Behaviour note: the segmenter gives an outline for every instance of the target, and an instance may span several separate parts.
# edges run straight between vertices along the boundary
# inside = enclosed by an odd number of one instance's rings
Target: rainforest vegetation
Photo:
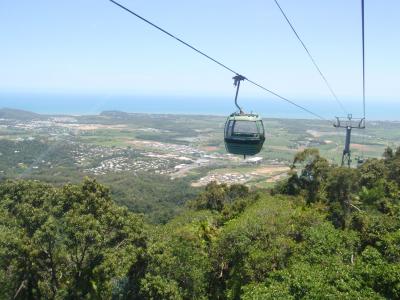
[[[369,159],[357,168],[344,168],[332,165],[315,150],[309,149],[296,155],[288,178],[269,190],[249,190],[246,186],[211,183],[198,195],[194,195],[178,215],[165,224],[157,225],[148,222],[145,217],[116,204],[109,188],[89,178],[77,183],[60,186],[31,180],[4,180],[0,185],[0,299],[296,299],[400,299],[400,148],[396,151],[388,148],[381,159]]]

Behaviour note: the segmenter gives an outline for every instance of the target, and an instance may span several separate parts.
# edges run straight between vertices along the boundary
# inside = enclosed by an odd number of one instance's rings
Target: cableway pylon
[[[347,165],[349,168],[351,165],[351,152],[350,148],[351,142],[351,137],[352,129],[365,129],[365,118],[353,118],[351,114],[348,114],[348,116],[343,118],[344,117],[336,117],[336,121],[337,122],[332,125],[336,128],[345,128],[346,130],[346,136],[345,143],[342,155],[341,167]]]

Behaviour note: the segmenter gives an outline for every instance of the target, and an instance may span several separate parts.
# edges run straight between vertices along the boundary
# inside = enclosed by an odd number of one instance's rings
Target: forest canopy
[[[55,186],[36,181],[23,180],[5,181],[0,184],[0,299],[323,299],[400,299],[400,151],[387,148],[382,159],[369,159],[357,168],[344,168],[332,165],[314,149],[308,149],[296,155],[288,177],[270,190],[251,190],[245,186],[211,183],[183,209],[180,214],[164,225],[149,224],[142,215],[133,213],[115,203],[108,188],[89,178],[78,184]]]

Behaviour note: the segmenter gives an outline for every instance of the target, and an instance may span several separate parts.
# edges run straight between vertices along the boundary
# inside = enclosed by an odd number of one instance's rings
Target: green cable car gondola
[[[233,113],[228,118],[225,125],[225,131],[224,138],[226,150],[231,154],[244,155],[244,156],[257,154],[261,151],[265,138],[265,134],[262,120],[257,114],[247,114]]]
[[[265,132],[262,120],[257,114],[248,114],[243,112],[243,111],[237,103],[238,94],[241,80],[245,80],[246,78],[240,75],[234,76],[234,85],[237,87],[235,99],[235,104],[238,108],[239,112],[232,113],[227,119],[225,124],[224,137],[226,151],[232,154],[247,156],[248,155],[255,155],[261,151],[265,138]]]

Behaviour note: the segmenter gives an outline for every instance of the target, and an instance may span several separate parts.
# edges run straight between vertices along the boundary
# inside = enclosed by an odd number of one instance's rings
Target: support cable
[[[326,77],[323,73],[305,44],[294,27],[294,26],[287,16],[277,0],[274,0],[274,1],[285,19],[288,24],[306,52],[308,56],[318,72],[325,83],[330,92],[345,114],[349,114],[348,113],[342,102],[340,101]]]
[[[286,98],[278,94],[251,80],[247,78],[247,81],[258,87],[271,94],[283,100],[312,115],[322,120],[324,120],[330,122],[332,122],[331,121],[323,117],[300,105],[299,105],[293,101]]]
[[[366,88],[365,69],[365,26],[364,7],[364,0],[361,0],[361,4],[362,24],[362,67],[363,87],[363,116],[365,120],[366,114]]]
[[[231,68],[219,61],[213,58],[202,51],[198,49],[186,42],[150,21],[131,10],[119,3],[113,0],[108,0],[124,10],[140,19],[155,28],[186,46],[201,55],[212,61],[223,68],[237,75],[242,75]],[[292,105],[293,105],[302,110],[322,120],[331,122],[330,121],[318,114],[313,112],[310,110],[282,96],[251,80],[246,78],[247,81],[252,84],[273,95],[282,100],[287,102]]]
[[[365,27],[364,6],[364,0],[361,0],[361,4],[362,34],[362,74],[363,88],[362,86],[363,92],[362,98],[363,104],[363,111],[364,125],[364,129],[366,128],[366,119],[365,121],[366,115],[366,89],[365,68]],[[366,134],[364,130],[362,134],[362,144],[364,144],[365,146],[366,140]],[[364,157],[365,153],[364,148],[363,149],[362,147],[361,152],[362,157],[361,158],[362,162],[364,162]]]

